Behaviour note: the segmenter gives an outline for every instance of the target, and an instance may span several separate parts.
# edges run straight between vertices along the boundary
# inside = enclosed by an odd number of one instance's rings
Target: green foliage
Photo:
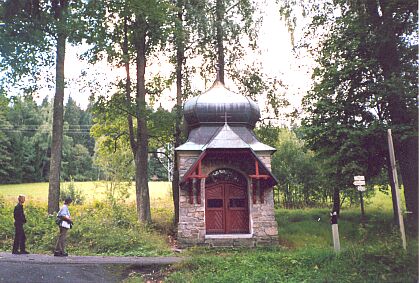
[[[415,282],[418,278],[417,262],[418,258],[417,238],[410,238],[407,252],[403,252],[397,230],[392,227],[392,220],[391,213],[375,210],[370,213],[366,225],[362,226],[360,222],[359,211],[349,210],[342,210],[339,226],[342,248],[341,252],[337,254],[333,251],[330,225],[329,220],[329,211],[325,209],[293,210],[280,209],[276,213],[279,226],[280,247],[246,249],[242,248],[212,249],[194,248],[187,253],[188,259],[175,268],[175,272],[166,279],[167,282]]]
[[[281,13],[287,19],[291,29],[295,29],[297,11],[302,11],[311,21],[306,27],[306,33],[300,44],[314,55],[317,65],[313,72],[313,85],[311,91],[304,97],[303,104],[307,115],[303,120],[304,138],[312,149],[327,163],[330,170],[326,173],[331,183],[342,191],[351,191],[353,175],[364,175],[368,180],[381,174],[383,168],[388,168],[386,134],[388,128],[392,128],[401,173],[408,192],[406,196],[409,209],[416,214],[417,208],[417,114],[417,41],[411,39],[417,37],[417,3],[413,1],[404,1],[394,0],[379,2],[361,0],[359,1],[282,1],[281,6]]]
[[[80,205],[84,203],[85,199],[85,197],[80,189],[77,188],[72,177],[70,177],[70,183],[67,184],[67,186],[62,186],[62,188],[60,191],[60,201],[64,201],[68,196],[72,199],[72,203],[78,205]]]
[[[134,179],[135,173],[135,166],[133,158],[132,150],[129,139],[128,128],[126,113],[120,107],[122,96],[119,94],[114,96],[109,100],[99,99],[93,107],[94,115],[94,124],[92,128],[92,135],[96,138],[95,163],[102,171],[106,178],[113,180],[130,180]],[[173,161],[172,151],[169,146],[173,138],[172,132],[174,131],[174,112],[170,112],[160,107],[156,110],[148,109],[147,113],[148,117],[147,126],[149,130],[149,150],[148,177],[150,181],[153,176],[157,176],[161,180],[167,180],[167,169],[165,168],[168,158]],[[136,125],[133,130],[136,132]]]
[[[122,182],[115,180],[106,183],[106,189],[105,193],[106,197],[106,201],[111,205],[114,206],[118,204],[123,203],[129,198],[130,194],[129,190],[132,185],[131,182]]]
[[[53,45],[50,35],[46,31],[51,29],[55,22],[44,13],[48,11],[41,9],[46,5],[45,1],[37,1],[37,5],[33,5],[27,1],[2,1],[0,4],[0,17],[2,24],[2,31],[0,34],[0,40],[2,43],[0,49],[0,70],[2,71],[1,84],[1,89],[11,85],[15,88],[22,88],[27,91],[32,92],[36,90],[38,86],[38,79],[41,75],[41,70],[45,71],[47,67],[53,65],[54,59],[51,55],[51,49]]]
[[[415,253],[401,253],[399,246],[392,244],[385,246],[381,243],[366,248],[353,246],[337,255],[331,250],[308,248],[296,251],[291,251],[278,248],[268,249],[226,250],[206,251],[198,250],[185,262],[180,265],[174,273],[167,278],[166,282],[412,282],[417,280],[417,274]]]
[[[278,205],[282,202],[284,207],[301,207],[328,204],[332,196],[332,191],[324,174],[325,167],[323,163],[317,159],[314,153],[306,148],[304,143],[294,132],[284,128],[269,126],[262,126],[256,129],[256,133],[263,142],[275,147],[278,150],[273,154],[271,163],[272,171],[277,178],[279,190],[275,200]]]
[[[77,255],[109,255],[132,256],[153,256],[170,255],[170,250],[165,241],[165,236],[161,235],[150,227],[137,223],[134,205],[109,205],[103,202],[96,202],[92,204],[73,206],[69,206],[75,226],[68,232],[67,247],[69,253]],[[58,231],[54,215],[46,215],[46,206],[32,202],[25,206],[25,213],[28,221],[24,226],[27,237],[27,248],[34,253],[52,253],[58,236]],[[13,212],[14,204],[5,202],[0,197],[0,250],[9,251],[12,247],[14,231],[13,218]]]
[[[7,131],[11,129],[11,124],[7,121],[6,116],[8,108],[7,106],[8,100],[4,95],[0,93],[0,180],[5,183],[12,181],[13,176],[13,172],[16,168],[13,166],[12,157],[13,157],[12,152],[11,140]]]
[[[8,98],[0,94],[0,141],[0,177],[0,183],[38,182],[47,180],[49,175],[49,156],[51,149],[52,105],[46,99],[41,105],[37,105],[32,96]],[[61,176],[66,181],[72,176],[76,180],[91,180],[97,175],[92,163],[92,158],[88,149],[95,142],[90,139],[83,139],[84,135],[89,135],[90,125],[81,123],[90,123],[87,118],[75,121],[67,117],[71,124],[66,121],[64,125],[62,171]],[[66,107],[67,112],[76,112],[80,115],[86,116],[90,110],[82,110],[70,100]]]

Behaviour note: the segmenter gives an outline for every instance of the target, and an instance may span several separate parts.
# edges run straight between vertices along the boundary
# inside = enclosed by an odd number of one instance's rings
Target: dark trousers
[[[59,227],[60,228],[60,232],[59,237],[57,241],[55,249],[55,253],[65,253],[65,245],[67,234],[68,229],[67,228]]]
[[[23,224],[15,224],[15,236],[14,241],[13,248],[12,252],[17,252],[20,250],[21,252],[26,251],[25,243],[26,239],[25,233],[23,228]]]

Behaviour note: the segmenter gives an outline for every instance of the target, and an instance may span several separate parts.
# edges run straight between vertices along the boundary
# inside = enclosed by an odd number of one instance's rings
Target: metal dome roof
[[[229,124],[240,125],[244,125],[253,129],[260,116],[260,111],[258,105],[250,99],[242,95],[233,92],[227,89],[222,82],[216,80],[210,89],[203,93],[186,101],[183,110],[184,116],[189,128],[194,128],[204,124],[206,125],[217,124],[224,124],[226,120]]]

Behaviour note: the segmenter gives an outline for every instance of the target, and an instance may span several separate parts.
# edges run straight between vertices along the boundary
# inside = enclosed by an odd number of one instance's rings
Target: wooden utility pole
[[[400,197],[397,173],[395,157],[391,129],[388,129],[388,139],[389,153],[392,172],[395,188],[396,193],[395,194],[397,207],[398,221],[399,226],[404,250],[406,250],[406,240],[404,224],[403,216],[402,216],[400,204]]]

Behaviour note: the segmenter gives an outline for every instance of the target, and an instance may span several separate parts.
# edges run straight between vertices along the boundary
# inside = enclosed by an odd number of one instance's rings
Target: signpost
[[[363,193],[366,189],[365,184],[365,177],[363,176],[354,176],[354,181],[353,183],[356,187],[357,185],[357,190],[358,190],[360,195],[361,213],[361,222],[363,222],[365,214],[363,196],[362,191]]]
[[[400,205],[400,198],[398,186],[398,178],[397,174],[395,156],[393,144],[391,129],[388,129],[388,141],[389,151],[390,161],[392,172],[395,188],[395,193],[397,208],[399,224],[400,231],[401,235],[402,243],[404,250],[406,250],[406,238],[405,233],[403,216],[402,215]]]

